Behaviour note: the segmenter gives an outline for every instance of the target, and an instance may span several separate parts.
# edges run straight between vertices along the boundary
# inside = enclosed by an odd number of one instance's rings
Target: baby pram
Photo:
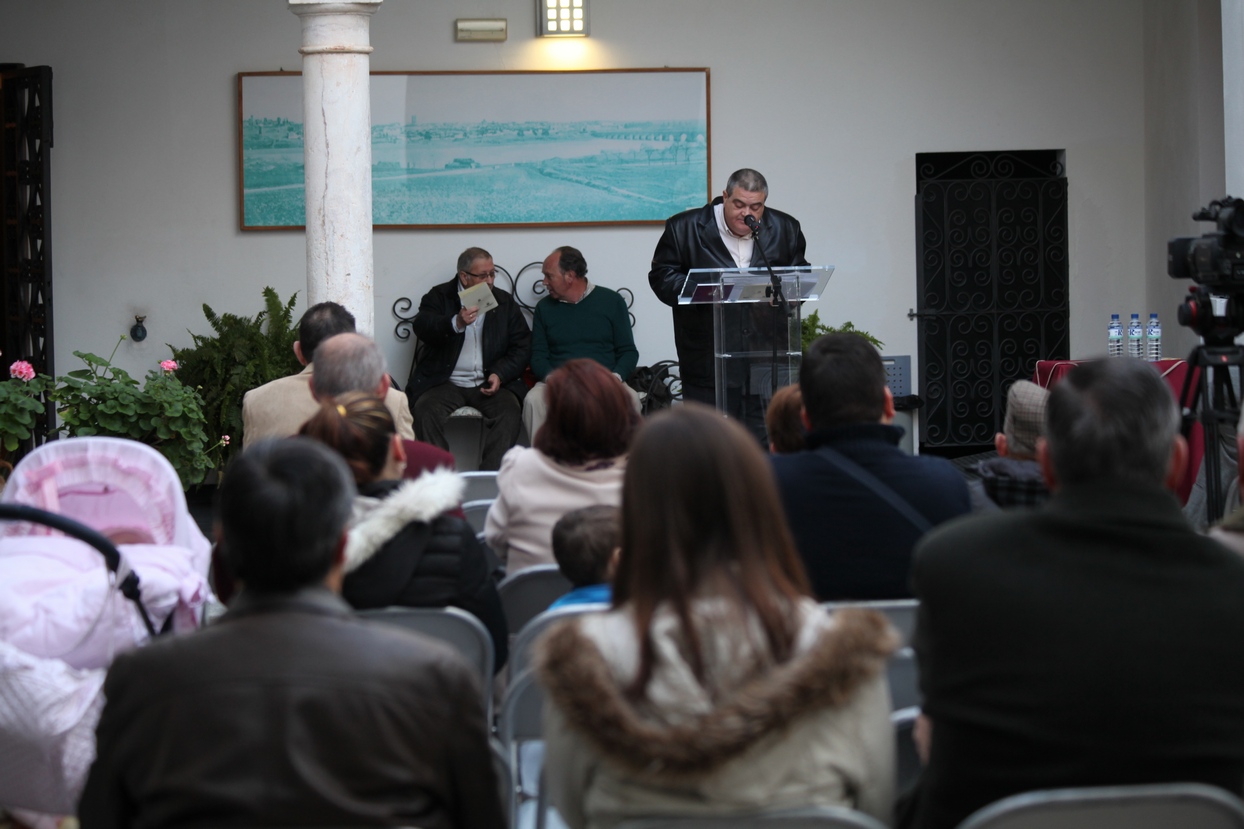
[[[72,813],[94,754],[94,727],[102,707],[102,686],[105,670],[116,654],[145,642],[158,632],[194,629],[210,593],[206,579],[211,547],[189,515],[179,480],[168,461],[151,447],[118,438],[75,438],[49,443],[29,454],[14,470],[0,498],[0,550],[0,805],[54,813]]]

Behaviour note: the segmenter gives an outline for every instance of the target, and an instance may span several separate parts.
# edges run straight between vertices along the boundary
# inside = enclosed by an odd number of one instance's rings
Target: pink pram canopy
[[[142,643],[148,635],[136,608],[116,591],[99,550],[36,523],[0,523],[0,805],[71,814],[94,753],[93,731],[99,712],[103,672],[116,654]],[[169,620],[174,631],[194,629],[210,593],[206,577],[210,561],[210,545],[190,516],[178,476],[164,457],[146,445],[120,438],[86,437],[53,441],[35,450],[18,464],[0,496],[0,503],[34,506],[75,520],[113,539],[123,558],[118,578],[130,567],[139,575],[142,600],[157,627]]]

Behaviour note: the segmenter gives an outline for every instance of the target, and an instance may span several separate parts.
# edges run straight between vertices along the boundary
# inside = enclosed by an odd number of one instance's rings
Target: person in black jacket
[[[762,257],[755,252],[752,234],[745,220],[752,217],[760,226],[759,238],[764,256],[772,267],[808,265],[805,255],[806,243],[798,221],[790,215],[765,206],[768,193],[767,181],[759,172],[744,167],[730,175],[722,196],[705,206],[682,212],[668,219],[653,255],[649,277],[650,287],[663,303],[672,307],[675,342],[680,364],[684,398],[716,406],[713,358],[713,313],[710,305],[679,305],[678,300],[690,269],[762,267]],[[730,308],[726,324],[743,325],[742,310]]]
[[[816,596],[822,601],[910,598],[909,574],[912,550],[928,528],[970,511],[970,496],[964,476],[945,458],[908,455],[897,446],[904,431],[893,423],[894,407],[880,354],[869,342],[855,333],[838,333],[821,336],[810,345],[799,367],[806,449],[791,454],[775,455],[771,459],[789,524]]]
[[[325,401],[320,411],[305,424],[301,433],[328,445],[342,456],[353,473],[358,490],[350,520],[341,596],[357,610],[393,606],[422,607],[456,606],[476,616],[488,630],[493,641],[497,671],[508,657],[508,629],[492,575],[495,563],[464,519],[456,514],[465,485],[459,475],[448,469],[431,470],[414,480],[400,481],[404,457],[401,441],[396,439],[392,418],[379,399],[363,393],[349,392]]]
[[[475,246],[464,251],[458,259],[456,276],[448,282],[434,287],[423,297],[411,327],[425,349],[412,367],[407,390],[418,438],[448,450],[444,427],[451,412],[466,405],[477,409],[484,415],[484,443],[480,469],[497,470],[503,453],[516,444],[520,436],[522,401],[528,390],[522,376],[531,358],[531,331],[517,303],[509,293],[496,287],[493,259],[487,251]],[[489,311],[481,311],[479,306],[464,307],[458,293],[486,281],[499,306]]]

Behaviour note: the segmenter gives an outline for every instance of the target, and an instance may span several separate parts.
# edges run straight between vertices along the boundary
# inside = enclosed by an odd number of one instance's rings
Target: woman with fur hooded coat
[[[392,606],[423,607],[457,606],[477,617],[488,630],[494,645],[496,670],[500,670],[508,657],[508,630],[492,573],[494,564],[465,520],[452,512],[459,507],[465,486],[461,476],[448,469],[429,470],[413,480],[400,480],[404,456],[390,413],[379,398],[353,391],[329,400],[303,427],[301,433],[325,443],[340,453],[352,470],[358,487],[347,537],[342,597],[357,610]]]
[[[623,545],[610,612],[580,616],[552,629],[538,645],[537,670],[547,692],[545,778],[551,802],[572,829],[604,829],[643,816],[744,814],[818,806],[847,806],[889,821],[894,787],[894,743],[884,665],[898,637],[881,615],[865,610],[840,611],[831,617],[814,602],[784,520],[769,464],[744,429],[704,407],[688,404],[655,417],[641,432],[631,452],[623,492]]]

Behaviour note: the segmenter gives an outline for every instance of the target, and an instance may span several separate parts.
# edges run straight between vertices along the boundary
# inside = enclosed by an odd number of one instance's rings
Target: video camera
[[[1216,200],[1193,214],[1194,221],[1215,221],[1217,229],[1200,237],[1176,237],[1168,242],[1168,274],[1175,279],[1191,279],[1198,284],[1190,288],[1191,293],[1177,311],[1178,322],[1203,337],[1208,344],[1229,343],[1244,331],[1244,199],[1228,197]],[[1215,314],[1211,296],[1219,297],[1220,313]]]

